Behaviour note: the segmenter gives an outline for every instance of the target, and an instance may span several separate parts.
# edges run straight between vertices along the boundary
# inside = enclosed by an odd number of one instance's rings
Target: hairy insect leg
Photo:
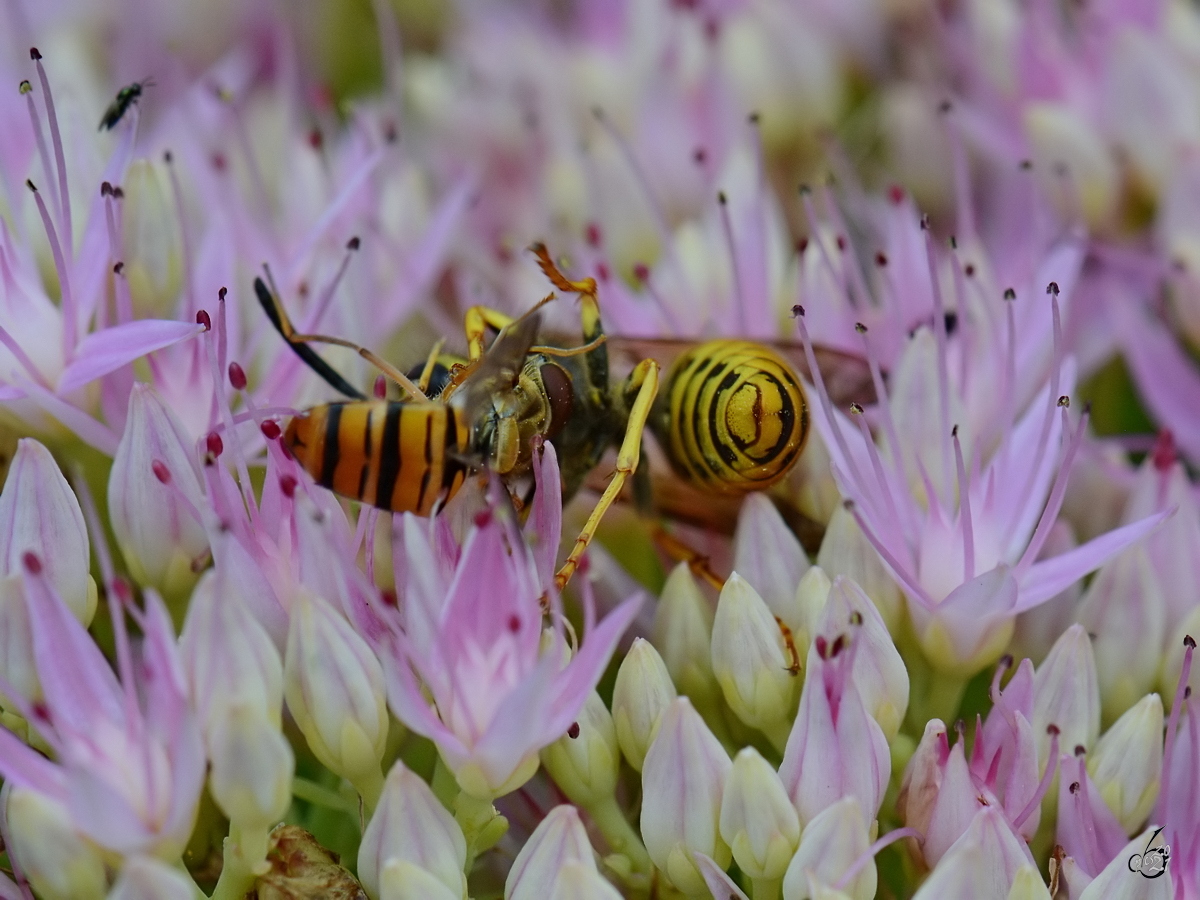
[[[346,347],[355,351],[361,357],[376,367],[386,376],[399,385],[412,401],[423,401],[427,399],[418,386],[401,371],[368,349],[351,341],[337,337],[314,334],[294,334],[287,340],[295,346],[307,343],[323,343]]]
[[[582,328],[585,345],[597,342],[604,335],[597,294],[597,282],[591,277],[576,281],[566,278],[551,258],[546,246],[539,242],[529,248],[536,255],[540,269],[556,288],[566,293],[574,293],[579,297]],[[588,355],[589,382],[594,389],[606,392],[608,388],[608,360],[606,348],[600,348],[595,352]]]
[[[626,480],[636,469],[639,462],[642,436],[659,384],[659,364],[653,360],[645,359],[638,364],[628,378],[626,390],[630,392],[636,391],[636,398],[633,402],[624,436],[618,453],[616,469],[605,491],[589,516],[567,559],[554,578],[560,592],[570,580],[593,537],[602,517],[618,496]]]

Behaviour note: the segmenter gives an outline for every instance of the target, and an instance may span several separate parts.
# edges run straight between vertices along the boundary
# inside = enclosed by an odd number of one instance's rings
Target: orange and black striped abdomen
[[[767,346],[747,341],[720,339],[698,345],[680,356],[669,370],[656,421],[658,436],[678,474],[698,487],[711,491],[739,493],[767,488],[786,475],[800,454],[808,434],[809,420],[804,392],[797,374],[783,357]]]
[[[385,510],[429,515],[439,498],[448,499],[460,488],[467,471],[457,457],[468,449],[469,428],[460,412],[444,404],[378,400],[332,403],[318,406],[291,420],[284,435],[285,445],[315,481],[341,495]]]

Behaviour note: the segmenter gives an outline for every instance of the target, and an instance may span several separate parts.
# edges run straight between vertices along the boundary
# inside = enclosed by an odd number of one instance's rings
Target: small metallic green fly
[[[114,99],[107,108],[100,122],[99,130],[111,129],[115,127],[131,106],[137,103],[141,96],[144,88],[153,86],[154,82],[148,78],[140,82],[135,82],[120,89]]]

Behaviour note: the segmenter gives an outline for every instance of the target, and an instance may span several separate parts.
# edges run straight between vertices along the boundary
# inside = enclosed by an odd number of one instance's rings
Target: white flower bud
[[[711,666],[712,609],[685,563],[680,563],[669,575],[661,593],[654,620],[652,642],[661,655],[678,692],[691,698],[696,707],[705,714],[719,713],[721,692]]]
[[[1127,711],[1099,739],[1093,752],[1087,756],[1087,769],[1102,797],[1125,831],[1129,833],[1146,820],[1158,795],[1162,777],[1163,745],[1163,707],[1159,694],[1149,694]]]
[[[285,694],[288,706],[318,761],[362,790],[364,782],[378,790],[379,768],[389,728],[382,668],[366,643],[330,605],[302,589],[293,602],[284,667]]]
[[[379,804],[364,833],[358,854],[358,873],[363,886],[371,897],[389,896],[385,886],[389,864],[402,862],[419,870],[447,896],[460,900],[466,896],[466,842],[458,823],[438,800],[424,780],[397,762],[389,772]],[[393,896],[419,896],[410,893]]]
[[[466,894],[457,895],[450,891],[437,877],[408,860],[394,858],[388,860],[381,871],[379,879],[379,892],[375,895],[381,900],[464,900]]]
[[[162,861],[152,857],[139,856],[127,859],[121,869],[120,874],[106,900],[195,900],[195,884],[182,872]]]
[[[574,724],[577,728],[543,749],[540,755],[543,766],[570,801],[585,808],[613,797],[616,787],[620,755],[613,719],[600,696],[592,690]]]
[[[783,633],[772,612],[754,589],[735,572],[726,583],[721,593],[713,626],[712,655],[713,671],[730,707],[742,721],[771,735],[782,730],[779,743],[785,742],[787,729],[799,695],[801,681],[797,676],[798,655],[793,657],[786,645]]]
[[[797,586],[810,565],[802,547],[769,498],[764,493],[752,493],[743,501],[735,531],[733,568],[755,588],[773,613],[795,630],[801,626],[795,602]]]
[[[871,843],[867,824],[858,801],[851,796],[836,802],[817,815],[804,829],[798,849],[787,868],[783,886],[784,900],[811,900],[809,877],[820,884],[831,885],[837,883],[861,855],[866,852]],[[876,895],[877,873],[875,862],[871,861],[859,871],[842,890],[851,900],[870,900]]]
[[[635,771],[641,772],[646,753],[657,732],[663,711],[675,696],[676,692],[666,665],[652,644],[641,638],[636,638],[621,664],[617,674],[613,692],[612,713],[618,744],[627,761]]]
[[[213,730],[208,740],[211,765],[209,786],[216,803],[231,821],[243,829],[266,828],[282,819],[292,800],[292,784],[295,762],[291,746],[281,733],[278,722],[272,722],[254,707],[240,705],[229,708]]]
[[[642,774],[643,795],[640,825],[647,851],[655,864],[677,888],[690,895],[705,891],[705,882],[692,857],[693,851],[711,856],[722,869],[728,866],[732,852],[719,833],[721,801],[732,765],[724,750],[686,697],[678,697],[667,707],[657,735],[647,754]]]
[[[209,548],[204,528],[191,510],[203,508],[200,475],[193,442],[176,416],[149,385],[135,384],[131,392],[125,429],[115,455],[108,485],[108,501],[113,530],[131,573],[139,584],[156,587],[169,597],[189,587],[196,577],[192,566]],[[164,473],[170,483],[159,480]]]
[[[0,497],[0,580],[21,574],[23,554],[30,551],[36,553],[50,583],[80,622],[86,626],[91,622],[97,603],[97,587],[90,575],[89,541],[82,512],[77,499],[48,450],[33,438],[19,440]],[[13,593],[8,589],[0,587],[0,593]]]
[[[831,578],[842,575],[852,578],[863,590],[878,609],[889,631],[895,634],[903,611],[902,596],[899,587],[883,565],[877,552],[864,535],[853,515],[839,504],[831,516],[815,562]]]
[[[719,825],[722,839],[730,846],[733,857],[740,869],[753,879],[777,879],[783,876],[800,840],[800,824],[798,815],[777,773],[756,749],[748,747],[741,750],[734,759],[722,799]]]
[[[1090,639],[1082,625],[1074,624],[1060,636],[1034,675],[1034,712],[1033,731],[1039,742],[1038,751],[1039,760],[1044,770],[1050,742],[1046,727],[1052,723],[1059,728],[1059,745],[1068,750],[1080,745],[1088,749],[1094,747],[1100,728],[1100,702],[1098,680]]]
[[[33,790],[15,787],[7,800],[7,817],[8,832],[11,842],[8,849],[37,893],[44,900],[87,900],[105,897],[107,886],[104,858],[100,850],[75,831],[70,813],[65,806]]]
[[[563,867],[570,864],[581,865],[596,871],[593,851],[584,827],[575,808],[568,804],[553,808],[534,831],[514,860],[506,881],[504,894],[505,900],[543,900],[556,896]]]

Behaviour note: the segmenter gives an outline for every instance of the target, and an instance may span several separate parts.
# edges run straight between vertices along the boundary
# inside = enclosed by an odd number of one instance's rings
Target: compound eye
[[[547,362],[540,367],[539,373],[548,402],[550,415],[550,426],[544,436],[548,439],[553,439],[563,428],[571,415],[574,399],[573,388],[570,376],[559,364]]]

